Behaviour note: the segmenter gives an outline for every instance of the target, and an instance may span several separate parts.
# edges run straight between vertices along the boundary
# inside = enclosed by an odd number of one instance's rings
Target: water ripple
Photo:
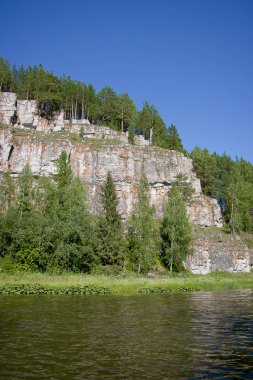
[[[0,296],[0,379],[144,379],[253,379],[253,293],[249,291],[238,292],[149,295],[129,297],[106,296],[102,298],[91,296],[84,297],[50,296]]]

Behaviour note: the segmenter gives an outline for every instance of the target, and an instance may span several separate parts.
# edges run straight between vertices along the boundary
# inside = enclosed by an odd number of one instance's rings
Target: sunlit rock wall
[[[203,230],[193,234],[194,239],[193,244],[193,254],[186,259],[186,267],[196,274],[205,274],[218,271],[237,272],[250,272],[253,262],[253,251],[249,249],[240,236],[236,235],[226,234],[222,231],[209,229]]]
[[[106,178],[108,171],[112,173],[119,199],[119,209],[124,219],[129,217],[137,195],[137,189],[142,171],[146,173],[151,189],[151,200],[157,211],[157,216],[162,216],[164,203],[167,199],[176,176],[180,173],[185,174],[195,191],[191,204],[188,208],[188,213],[191,221],[202,226],[222,226],[222,220],[219,206],[216,201],[204,197],[201,191],[200,180],[196,177],[191,160],[179,152],[147,147],[138,147],[130,145],[115,145],[103,139],[89,142],[83,142],[71,143],[70,140],[59,134],[43,135],[34,132],[20,135],[16,131],[12,132],[7,128],[0,131],[0,172],[9,169],[13,176],[18,176],[26,164],[30,165],[32,171],[36,176],[56,174],[55,161],[63,150],[67,152],[74,174],[80,177],[86,185],[92,211],[96,213],[99,207],[99,197],[100,189]]]

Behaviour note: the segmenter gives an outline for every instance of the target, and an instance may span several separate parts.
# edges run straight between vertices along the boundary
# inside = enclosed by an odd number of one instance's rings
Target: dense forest
[[[58,173],[54,178],[42,178],[38,181],[33,178],[30,170],[27,166],[18,180],[14,181],[8,172],[3,175],[0,182],[0,255],[7,265],[37,270],[54,270],[89,271],[101,268],[124,268],[139,272],[145,272],[162,264],[171,270],[181,270],[184,258],[190,249],[191,229],[186,215],[185,204],[190,201],[192,190],[187,184],[187,179],[179,175],[174,184],[166,207],[163,220],[155,220],[155,211],[150,205],[149,185],[144,174],[139,186],[138,197],[131,218],[127,223],[123,223],[117,209],[117,199],[112,177],[109,172],[101,194],[101,213],[97,217],[90,215],[85,199],[85,191],[81,182],[72,175],[64,151],[57,161]],[[234,160],[227,154],[220,155],[198,147],[189,152],[185,151],[175,126],[166,126],[154,105],[145,102],[142,109],[138,110],[133,100],[125,93],[118,96],[111,87],[106,87],[97,93],[92,85],[73,80],[69,77],[58,77],[45,70],[42,65],[27,68],[11,66],[5,59],[0,58],[0,90],[16,92],[19,99],[36,99],[42,115],[49,118],[54,110],[64,109],[66,119],[77,119],[88,118],[92,123],[110,126],[119,131],[129,131],[130,137],[142,133],[146,139],[152,137],[152,145],[164,148],[180,151],[191,158],[197,175],[200,179],[203,193],[218,200],[224,218],[226,231],[230,233],[253,232],[253,165],[242,158]]]

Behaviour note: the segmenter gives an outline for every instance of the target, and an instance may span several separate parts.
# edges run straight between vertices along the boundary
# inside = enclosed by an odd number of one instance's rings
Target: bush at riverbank
[[[232,290],[249,288],[253,288],[253,273],[215,273],[207,275],[195,275],[186,273],[179,275],[162,276],[153,278],[145,276],[132,275],[126,276],[84,275],[70,274],[54,275],[35,273],[22,273],[14,275],[2,273],[0,277],[0,294],[78,294],[82,295],[95,294],[115,294],[126,295],[154,293],[188,292],[191,291],[213,291]]]

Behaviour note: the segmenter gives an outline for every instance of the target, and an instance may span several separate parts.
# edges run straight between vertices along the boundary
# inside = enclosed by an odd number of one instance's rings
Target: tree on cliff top
[[[203,149],[196,147],[191,151],[190,157],[193,161],[194,168],[199,179],[200,179],[202,190],[205,195],[212,196],[215,190],[216,184],[216,178],[217,166],[216,162],[215,157],[211,155],[208,149]]]
[[[0,90],[3,91],[9,91],[12,80],[12,76],[10,68],[10,66],[7,60],[2,57],[0,57]]]
[[[175,150],[181,152],[185,151],[184,150],[181,139],[178,133],[177,129],[175,125],[171,124],[168,128],[168,149]]]

